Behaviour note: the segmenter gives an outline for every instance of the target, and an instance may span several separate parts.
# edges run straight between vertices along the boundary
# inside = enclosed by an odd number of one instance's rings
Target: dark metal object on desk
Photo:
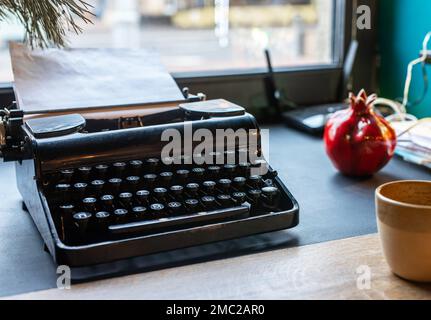
[[[268,205],[256,203],[247,191],[254,188],[263,188],[261,177],[248,184],[247,179],[234,179],[244,174],[244,165],[221,167],[212,189],[201,174],[215,165],[191,164],[188,176],[180,165],[162,165],[159,158],[163,145],[160,141],[161,133],[167,129],[175,129],[184,135],[184,122],[177,122],[177,113],[171,121],[160,124],[123,129],[119,127],[106,131],[94,132],[88,122],[83,125],[80,116],[64,115],[64,124],[50,134],[44,132],[41,136],[38,124],[42,121],[27,120],[18,130],[23,152],[8,160],[19,160],[16,165],[18,187],[34,221],[56,263],[68,265],[73,268],[104,263],[174,249],[293,227],[298,223],[298,204],[272,169],[264,179],[270,179],[280,193],[277,203],[268,197]],[[193,130],[207,129],[214,133],[219,128],[254,130],[258,129],[255,119],[238,106],[229,107],[229,102],[218,100],[202,103],[197,107],[204,108],[207,104],[207,111],[204,116],[201,109],[197,111],[199,119],[193,120]],[[184,120],[193,115],[195,104],[190,107],[185,104],[178,110]],[[245,148],[260,149],[259,140],[257,144],[236,145],[236,154]],[[54,119],[60,124],[62,115]],[[192,182],[195,186],[185,187]]]

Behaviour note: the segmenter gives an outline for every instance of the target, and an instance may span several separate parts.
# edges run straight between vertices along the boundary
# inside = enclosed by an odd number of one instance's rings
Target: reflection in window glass
[[[69,35],[69,42],[72,47],[114,47],[149,48],[157,50],[160,54],[164,63],[170,72],[192,72],[236,70],[265,67],[264,48],[268,47],[271,51],[274,66],[278,67],[332,63],[332,53],[333,0],[105,0],[86,0],[93,5],[94,25],[85,25],[83,35]],[[11,80],[10,63],[8,59],[7,41],[21,39],[23,30],[16,21],[12,21],[0,23],[0,81]]]

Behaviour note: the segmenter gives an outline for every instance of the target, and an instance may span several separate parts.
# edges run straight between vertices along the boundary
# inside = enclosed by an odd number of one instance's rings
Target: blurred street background
[[[93,25],[83,25],[84,31],[81,35],[69,34],[69,43],[71,47],[149,48],[159,52],[165,65],[170,72],[195,72],[237,70],[265,67],[264,48],[268,47],[271,51],[274,67],[283,67],[332,63],[333,0],[140,0],[86,0],[94,7],[90,10],[94,13]],[[23,40],[23,28],[13,18],[0,23],[0,81],[12,81],[12,76],[7,43],[12,40]]]

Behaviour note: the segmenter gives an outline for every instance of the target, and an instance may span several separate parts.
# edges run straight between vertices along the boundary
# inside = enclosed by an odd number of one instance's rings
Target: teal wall
[[[378,0],[379,8],[379,47],[381,54],[381,67],[379,72],[380,96],[392,99],[402,97],[407,66],[410,61],[418,57],[422,44],[423,39],[428,31],[431,31],[431,0]],[[414,70],[410,94],[411,101],[418,99],[423,94],[423,84],[421,68],[418,64]],[[420,117],[431,116],[431,84],[430,89],[423,103],[407,111]],[[431,65],[427,69],[431,82]],[[431,41],[429,47],[431,50]]]

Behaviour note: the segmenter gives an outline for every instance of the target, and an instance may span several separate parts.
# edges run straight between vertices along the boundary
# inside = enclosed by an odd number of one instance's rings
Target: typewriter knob
[[[217,99],[215,100],[210,100],[188,103],[180,104],[179,108],[180,107],[184,112],[186,120],[203,119],[201,118],[207,119],[213,117],[221,117],[236,116],[245,114],[245,109],[235,104],[229,102],[223,99]]]

